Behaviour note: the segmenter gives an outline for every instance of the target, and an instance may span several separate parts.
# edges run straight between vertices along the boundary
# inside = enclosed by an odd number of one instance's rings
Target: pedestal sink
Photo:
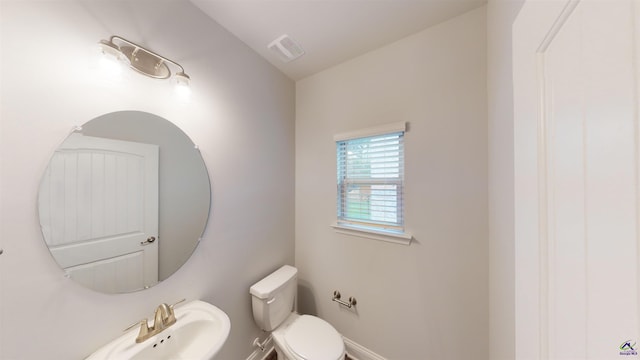
[[[140,343],[135,343],[139,328],[133,328],[90,355],[86,360],[120,359],[125,360],[156,359],[160,360],[165,359],[170,360],[186,359],[193,360],[197,359],[208,360],[214,357],[225,342],[230,332],[230,321],[228,316],[221,310],[213,305],[202,301],[196,300],[175,308],[176,323],[158,334]]]

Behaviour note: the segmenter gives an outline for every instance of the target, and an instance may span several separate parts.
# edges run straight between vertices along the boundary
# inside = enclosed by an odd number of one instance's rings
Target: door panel
[[[519,341],[518,358],[559,359],[617,359],[636,350],[623,346],[629,339],[632,346],[639,339],[639,274],[640,140],[637,48],[638,44],[639,0],[615,0],[611,1],[569,1],[560,13],[557,7],[534,1],[523,9],[514,28],[514,70],[516,106],[516,158],[520,163],[516,165],[536,181],[516,176],[516,244],[518,293],[516,308],[517,332],[536,335],[528,340],[536,346]],[[530,47],[515,46],[516,41],[529,41]],[[556,17],[554,22],[531,21],[551,17]],[[524,297],[536,298],[535,302],[525,301]]]
[[[90,288],[98,289],[112,293],[119,293],[138,288],[144,283],[144,253],[141,251],[118,256],[85,264],[69,267],[65,269],[70,278]]]
[[[69,276],[89,287],[113,284],[123,284],[118,288],[110,289],[115,292],[128,292],[154,285],[158,280],[158,242],[147,243],[148,237],[158,237],[158,146],[84,136],[80,134],[72,134],[55,153],[41,186],[39,208],[44,238],[56,260]],[[116,278],[127,277],[127,282],[117,282]]]

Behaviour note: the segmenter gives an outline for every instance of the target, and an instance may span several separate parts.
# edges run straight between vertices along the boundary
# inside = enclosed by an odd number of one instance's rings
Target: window
[[[338,139],[346,136],[336,136],[337,152],[337,215],[338,225],[361,227],[374,230],[383,230],[397,232],[404,232],[403,203],[404,185],[403,181],[404,173],[404,123],[401,123],[401,130],[396,129],[400,124],[392,124],[394,131],[370,136],[352,137],[345,139]]]

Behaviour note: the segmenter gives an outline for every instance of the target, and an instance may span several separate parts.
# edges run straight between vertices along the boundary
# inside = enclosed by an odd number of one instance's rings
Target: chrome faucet
[[[139,325],[140,327],[138,335],[136,338],[136,343],[140,343],[161,332],[177,322],[174,311],[174,306],[185,301],[185,298],[171,305],[164,303],[160,304],[155,310],[153,326],[150,327],[146,318],[128,327],[125,331],[127,331]]]

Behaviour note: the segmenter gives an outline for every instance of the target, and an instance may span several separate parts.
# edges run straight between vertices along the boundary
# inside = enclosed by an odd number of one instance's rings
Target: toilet
[[[297,268],[285,265],[250,287],[254,320],[261,329],[272,333],[278,360],[343,360],[345,356],[345,345],[342,337],[332,325],[317,317],[309,315],[300,315],[295,312],[295,305],[297,290]]]

